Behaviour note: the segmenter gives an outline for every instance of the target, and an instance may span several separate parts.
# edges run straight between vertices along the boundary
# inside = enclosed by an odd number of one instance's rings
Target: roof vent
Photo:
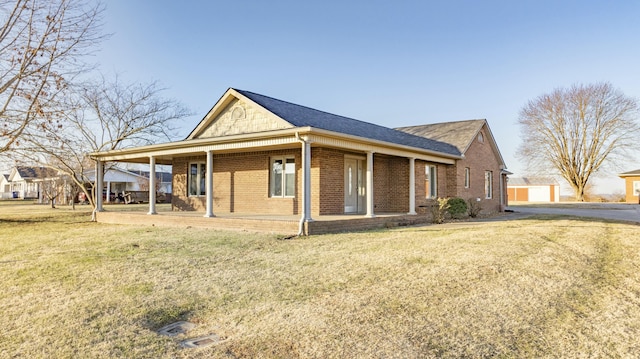
[[[237,120],[244,119],[246,115],[244,108],[240,106],[235,106],[237,107],[234,107],[231,113],[231,116],[233,120]]]

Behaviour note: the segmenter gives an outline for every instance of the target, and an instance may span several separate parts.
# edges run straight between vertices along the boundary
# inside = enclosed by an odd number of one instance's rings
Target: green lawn
[[[493,357],[516,358],[562,357],[636,357],[640,349],[640,226],[549,216],[499,222],[450,224],[280,240],[274,235],[206,230],[106,225],[89,222],[90,213],[87,207],[51,209],[45,206],[2,201],[0,205],[0,307],[1,313],[0,358],[203,358],[364,358]],[[170,338],[155,333],[161,326],[183,319],[198,325],[186,335]],[[224,341],[204,349],[182,349],[180,340],[215,333]]]

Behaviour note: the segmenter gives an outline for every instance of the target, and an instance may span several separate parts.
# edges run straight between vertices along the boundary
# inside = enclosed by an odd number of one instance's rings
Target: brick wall
[[[214,213],[300,214],[302,207],[302,175],[301,150],[297,148],[283,150],[255,152],[236,154],[214,154]],[[481,204],[485,212],[500,211],[500,167],[486,134],[482,143],[475,139],[468,150],[464,159],[457,161],[456,165],[437,164],[416,160],[416,206],[426,204],[425,171],[426,165],[437,165],[438,197],[481,198]],[[311,179],[312,215],[344,214],[344,155],[363,155],[341,150],[328,148],[312,148]],[[409,159],[405,158],[374,154],[374,212],[408,212],[409,182]],[[173,189],[172,204],[175,211],[205,211],[206,197],[191,197],[187,195],[187,175],[189,162],[206,162],[206,155],[175,159],[173,165]],[[269,198],[269,183],[270,159],[274,156],[294,156],[296,164],[296,196],[292,198]],[[493,198],[486,200],[484,182],[485,170],[493,171]],[[465,167],[470,167],[470,188],[464,188]],[[425,212],[423,208],[417,208],[419,213]]]
[[[292,149],[288,150],[257,152],[238,154],[214,154],[213,160],[214,202],[213,213],[253,213],[276,214],[300,214],[299,190],[302,185],[301,163],[300,150]],[[202,156],[174,159],[173,168],[173,191],[172,206],[175,211],[205,211],[206,201],[205,196],[193,197],[187,195],[187,172],[189,163],[195,161],[206,162],[206,156]],[[293,198],[269,198],[269,186],[270,158],[274,156],[293,156],[295,159],[297,179],[296,190],[297,195]]]
[[[489,142],[489,137],[486,133],[486,127],[482,128],[483,134],[484,142],[480,142],[477,138],[473,140],[471,145],[465,154],[465,158],[457,161],[455,173],[458,185],[457,191],[457,195],[463,199],[476,198],[481,198],[480,202],[484,212],[495,212],[500,211],[500,188],[501,172],[500,165],[491,145]],[[485,192],[485,170],[493,171],[493,180],[492,184],[493,190],[493,195],[491,199],[486,199]],[[465,167],[470,168],[470,184],[469,188],[464,188]]]
[[[409,158],[387,156],[374,154],[374,212],[408,212],[409,208]]]
[[[451,197],[456,195],[457,184],[455,183],[456,179],[456,167],[453,165],[440,164],[426,161],[416,160],[415,164],[416,178],[415,176],[416,189],[415,193],[416,199],[416,213],[423,214],[427,212],[426,207],[419,207],[425,205],[429,202],[426,196],[427,191],[426,184],[426,174],[427,166],[436,166],[437,197]]]
[[[315,171],[312,177],[312,197],[313,205],[312,214],[317,213],[321,215],[344,214],[344,157],[347,152],[335,149],[323,148],[314,148],[312,151],[312,165]]]
[[[189,162],[206,162],[206,156],[202,156],[181,158],[173,161],[172,172],[172,209],[176,211],[195,210],[205,211],[205,199],[202,197],[189,197],[188,194],[187,177]]]

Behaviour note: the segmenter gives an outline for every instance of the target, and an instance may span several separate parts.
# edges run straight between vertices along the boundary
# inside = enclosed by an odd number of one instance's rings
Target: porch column
[[[206,187],[205,191],[206,199],[206,212],[204,217],[214,217],[213,210],[213,151],[211,150],[206,151],[207,156],[206,165]]]
[[[103,179],[104,175],[103,168],[103,162],[97,159],[96,164],[96,168],[95,185],[94,192],[96,204],[96,212],[100,212],[104,211],[103,206],[102,190],[103,188]]]
[[[409,178],[409,210],[408,215],[416,215],[415,206],[415,158],[409,158],[409,168],[410,166],[409,173],[410,171]]]
[[[105,201],[106,203],[110,203],[110,195],[111,185],[110,181],[107,181],[106,188],[106,194]]]
[[[156,191],[155,187],[156,183],[156,161],[154,156],[150,156],[149,186],[149,210],[148,214],[153,215],[157,214],[156,209]]]
[[[367,152],[366,167],[366,212],[365,217],[371,218],[375,217],[374,210],[374,202],[373,197],[374,199],[373,186],[373,152],[369,151],[371,152]]]
[[[310,142],[307,140],[302,142],[302,174],[303,178],[302,181],[303,187],[302,194],[303,208],[302,219],[304,222],[308,222],[313,221],[311,214],[311,175],[310,171],[311,165],[311,153]]]

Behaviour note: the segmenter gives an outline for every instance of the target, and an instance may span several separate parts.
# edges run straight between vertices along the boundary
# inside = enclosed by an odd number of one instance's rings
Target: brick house
[[[378,213],[392,213],[417,214],[429,198],[458,196],[479,201],[485,212],[502,211],[506,205],[506,167],[486,120],[461,121],[393,129],[321,111],[250,92],[229,88],[185,140],[174,142],[92,154],[99,168],[111,161],[149,163],[152,172],[157,164],[172,165],[173,177],[172,211],[200,211],[207,217],[231,213],[255,213],[279,215],[299,215],[302,222],[312,221],[316,216],[354,214],[372,218]],[[154,201],[150,201],[149,214],[155,213]]]
[[[627,203],[640,203],[640,169],[637,170],[621,173],[617,176],[625,180],[625,194],[626,192],[625,201]]]

